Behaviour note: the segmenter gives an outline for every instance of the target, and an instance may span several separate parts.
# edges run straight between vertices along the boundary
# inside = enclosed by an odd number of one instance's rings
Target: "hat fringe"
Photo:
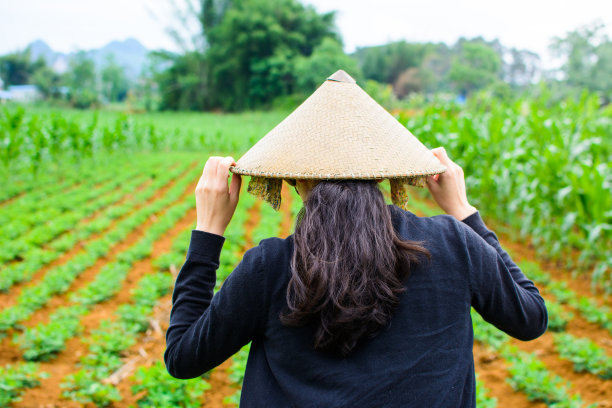
[[[247,188],[247,192],[269,203],[275,210],[279,210],[281,202],[282,179],[276,178],[251,177]]]
[[[281,199],[282,179],[277,178],[257,177],[251,177],[248,185],[247,192],[263,200],[271,205],[273,209],[277,211],[280,209]],[[409,210],[408,205],[409,197],[407,189],[408,186],[424,187],[428,176],[424,175],[422,176],[396,178],[390,179],[391,199],[393,204],[405,210]]]

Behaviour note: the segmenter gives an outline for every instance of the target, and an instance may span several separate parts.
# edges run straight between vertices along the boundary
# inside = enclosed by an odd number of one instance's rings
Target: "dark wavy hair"
[[[399,296],[404,290],[403,282],[413,266],[419,263],[423,257],[429,258],[430,254],[419,242],[401,240],[393,228],[390,209],[375,181],[364,180],[354,181],[321,181],[311,191],[296,225],[294,237],[294,251],[291,263],[292,274],[287,289],[288,310],[281,313],[281,322],[288,326],[315,325],[314,349],[330,351],[341,356],[349,356],[361,339],[373,337],[388,324],[399,302]]]

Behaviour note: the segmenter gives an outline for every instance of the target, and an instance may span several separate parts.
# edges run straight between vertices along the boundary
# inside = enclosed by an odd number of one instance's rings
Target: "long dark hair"
[[[282,323],[289,326],[315,325],[314,349],[332,351],[345,357],[351,353],[360,339],[375,336],[380,329],[387,325],[399,303],[399,296],[404,290],[403,282],[414,265],[418,264],[423,256],[429,257],[429,252],[418,242],[400,240],[393,228],[390,211],[376,182],[367,180],[343,181],[323,181],[314,186],[309,195],[295,229],[294,240],[294,251],[291,263],[292,276],[288,285],[287,296],[288,310],[281,314]]]

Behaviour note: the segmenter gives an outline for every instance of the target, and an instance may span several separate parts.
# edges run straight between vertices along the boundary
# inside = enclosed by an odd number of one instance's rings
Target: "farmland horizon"
[[[490,42],[497,40],[505,46],[534,52],[540,55],[543,69],[552,69],[560,64],[548,48],[553,38],[563,36],[569,32],[599,22],[605,26],[604,33],[612,37],[612,19],[601,16],[612,16],[612,5],[588,0],[577,6],[561,8],[549,1],[534,3],[525,1],[529,13],[519,11],[519,4],[500,12],[500,7],[478,0],[473,0],[459,6],[452,2],[432,7],[413,7],[409,4],[397,4],[390,0],[379,3],[376,10],[345,1],[301,0],[303,4],[312,5],[319,13],[336,11],[336,24],[343,39],[344,51],[350,54],[355,52],[358,48],[376,46],[398,41],[417,43],[443,43],[450,46],[462,38],[467,39],[481,37]],[[168,33],[168,29],[177,27],[176,17],[168,2],[159,2],[146,5],[140,2],[122,2],[115,0],[124,12],[119,14],[112,12],[112,4],[79,6],[71,0],[63,0],[51,8],[39,4],[41,0],[27,0],[19,3],[0,5],[0,12],[5,18],[4,30],[12,34],[0,36],[0,55],[22,50],[34,41],[43,40],[55,51],[64,54],[100,49],[112,42],[134,38],[149,50],[164,50],[179,53],[181,49]],[[178,29],[179,33],[188,35],[197,29],[195,23],[187,21],[186,25]],[[440,14],[438,9],[448,9],[448,13]]]

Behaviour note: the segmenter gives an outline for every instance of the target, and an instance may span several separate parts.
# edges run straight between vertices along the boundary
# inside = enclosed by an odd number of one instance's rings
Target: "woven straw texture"
[[[292,113],[254,145],[247,153],[242,156],[231,170],[238,174],[270,178],[307,179],[348,179],[413,178],[441,173],[447,170],[422,143],[364,91],[343,71],[339,71],[324,83]]]

